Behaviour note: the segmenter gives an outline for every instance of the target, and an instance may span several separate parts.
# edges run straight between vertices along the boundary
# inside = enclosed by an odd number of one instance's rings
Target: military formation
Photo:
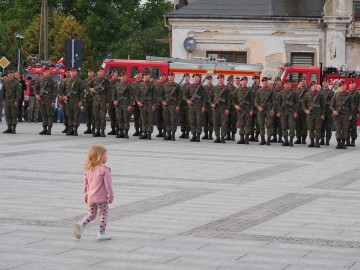
[[[45,68],[43,77],[37,80],[34,91],[41,110],[43,130],[38,133],[42,135],[50,135],[53,124],[52,113],[57,98],[61,104],[65,128],[62,132],[69,136],[78,136],[78,129],[80,122],[80,111],[83,106],[86,113],[86,129],[84,134],[91,134],[95,137],[105,137],[106,115],[110,118],[111,131],[106,135],[114,135],[118,138],[129,139],[130,119],[133,114],[135,132],[132,136],[137,136],[141,139],[152,140],[154,121],[158,131],[157,137],[161,137],[165,140],[174,141],[178,123],[181,129],[180,139],[189,139],[191,143],[203,140],[211,140],[215,143],[226,143],[226,141],[234,141],[238,130],[241,139],[236,144],[247,144],[258,141],[260,145],[271,145],[271,143],[279,143],[283,146],[294,146],[294,144],[306,144],[308,135],[310,140],[308,147],[318,147],[330,144],[333,123],[335,125],[337,145],[335,149],[344,149],[348,146],[354,147],[357,136],[357,119],[360,113],[360,95],[355,82],[351,81],[348,86],[341,80],[336,91],[329,88],[329,82],[325,80],[321,86],[312,81],[308,86],[305,78],[300,78],[298,86],[294,89],[287,78],[283,83],[277,77],[273,83],[266,77],[254,76],[250,88],[247,76],[237,77],[229,76],[225,85],[225,76],[221,74],[216,77],[217,83],[213,84],[214,77],[208,75],[202,80],[202,74],[192,74],[193,83],[190,82],[190,74],[186,73],[180,83],[175,83],[175,73],[161,74],[159,80],[152,80],[149,71],[137,71],[133,83],[125,72],[119,72],[114,69],[106,79],[104,69],[100,67],[96,72],[92,69],[88,69],[88,78],[84,80],[79,79],[76,69],[67,69],[65,78],[58,87],[51,77],[49,69]],[[5,108],[6,119],[8,126],[4,133],[16,133],[18,102],[21,91],[21,85],[14,77],[14,72],[10,71],[1,89],[1,100]]]

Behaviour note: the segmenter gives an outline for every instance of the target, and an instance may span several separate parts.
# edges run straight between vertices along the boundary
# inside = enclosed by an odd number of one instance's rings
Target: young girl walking
[[[100,145],[94,145],[90,149],[84,165],[86,171],[84,179],[84,191],[83,195],[85,201],[88,205],[88,213],[82,220],[82,221],[75,224],[74,234],[77,239],[80,239],[84,228],[87,224],[96,218],[98,208],[99,210],[100,219],[99,222],[99,233],[97,237],[98,240],[110,240],[111,236],[105,233],[107,223],[108,205],[112,203],[113,199],[112,180],[110,175],[111,169],[104,165],[107,160],[107,149]]]

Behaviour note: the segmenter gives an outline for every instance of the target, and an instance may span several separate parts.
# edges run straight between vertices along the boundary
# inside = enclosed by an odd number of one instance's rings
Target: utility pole
[[[39,58],[46,61],[48,60],[48,1],[46,0],[42,0],[41,11],[41,18],[40,33],[39,52]]]

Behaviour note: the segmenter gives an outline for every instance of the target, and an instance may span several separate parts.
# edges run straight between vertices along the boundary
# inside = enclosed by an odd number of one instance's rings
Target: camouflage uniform
[[[41,97],[40,104],[40,109],[42,117],[43,126],[43,130],[38,134],[42,135],[46,134],[51,136],[51,129],[53,125],[53,106],[55,102],[58,92],[57,91],[57,85],[55,81],[50,77],[47,78],[43,77],[39,79],[39,80],[35,87],[35,93]]]
[[[114,105],[112,102],[109,102],[108,109],[108,114],[110,119],[111,127],[111,131],[107,133],[109,134],[107,135],[115,135],[119,132],[116,129],[119,125],[116,115],[116,110]],[[119,82],[117,78],[116,79],[111,78],[109,81],[110,91],[108,91],[108,100],[110,101],[111,99],[112,92],[113,92],[118,82]]]
[[[208,139],[212,140],[213,139],[212,135],[213,129],[212,110],[209,102],[206,102],[206,110],[203,114],[204,119],[203,120],[203,128],[205,135],[201,138],[204,139]],[[208,96],[210,95],[211,91],[214,86],[212,84],[211,86],[205,85],[205,87]]]
[[[61,104],[62,110],[62,117],[65,128],[62,132],[63,133],[67,133],[68,129],[68,124],[67,109],[67,105],[62,98],[65,93],[69,83],[70,77],[66,78],[64,78],[61,82],[59,88],[59,96]]]
[[[305,112],[300,109],[303,107],[303,100],[306,94],[309,90],[310,89],[306,86],[302,88],[298,86],[295,90],[296,94],[297,92],[299,103],[299,107],[300,111],[298,112],[298,116],[296,120],[296,134],[297,140],[294,144],[306,144],[307,132],[306,120],[306,116]]]
[[[231,105],[232,102],[230,94],[230,90],[227,86],[223,85],[218,85],[213,87],[210,93],[209,101],[210,105],[214,104],[217,106],[214,108],[212,108],[213,113],[213,117],[214,129],[216,137],[215,144],[220,142],[225,143],[225,137],[227,133],[228,123],[229,119],[225,112],[226,110],[230,110]],[[221,132],[219,131],[221,127]],[[220,138],[221,135],[221,140]]]
[[[21,84],[15,79],[11,80],[4,81],[1,90],[1,102],[4,101],[5,103],[5,112],[6,120],[8,127],[9,128],[2,133],[10,133],[15,134],[16,132],[17,118],[19,106],[22,104],[18,104],[17,107],[15,103],[16,101],[17,103],[21,96]]]
[[[85,94],[84,99],[85,97],[84,107],[86,115],[86,123],[87,129],[84,133],[84,134],[88,134],[95,133],[95,122],[93,108],[93,95],[90,91],[88,86],[90,81],[91,81],[95,78],[89,77],[88,78],[84,80],[84,82]],[[92,125],[92,129],[91,127]]]
[[[235,91],[233,98],[233,101],[235,106],[239,106],[241,108],[238,112],[238,118],[237,123],[239,123],[240,127],[239,132],[240,136],[240,140],[236,143],[241,144],[248,144],[249,142],[249,137],[251,133],[251,126],[252,116],[250,115],[250,111],[252,111],[252,103],[253,105],[252,97],[252,93],[249,87],[245,86],[246,87],[239,86]]]
[[[181,91],[178,84],[174,82],[169,82],[164,84],[163,84],[161,88],[160,95],[161,102],[166,102],[167,104],[165,107],[164,105],[162,110],[163,114],[163,117],[165,124],[167,136],[164,137],[164,140],[170,140],[175,141],[175,133],[177,128],[176,123],[177,115],[176,111],[176,107],[180,107],[181,97]]]
[[[322,89],[322,93],[324,97],[324,114],[325,118],[322,122],[321,136],[321,140],[320,145],[324,145],[324,138],[326,135],[326,145],[329,145],[330,140],[332,136],[332,124],[333,120],[332,116],[332,112],[330,109],[331,99],[332,99],[334,95],[334,91],[328,88],[327,89],[323,88]]]
[[[189,134],[191,127],[190,128],[189,112],[189,108],[186,102],[183,99],[181,100],[180,109],[179,115],[180,119],[180,123],[182,134],[179,138],[184,138],[188,139],[189,138]],[[184,83],[181,87],[181,93],[182,97],[183,95],[187,90],[187,88],[192,84],[188,83]]]
[[[237,122],[237,112],[234,106],[232,104],[230,107],[229,119],[228,123],[227,136],[225,139],[226,140],[230,140],[235,141],[235,135],[237,131],[237,126],[236,128]],[[233,84],[229,83],[227,87],[229,88],[230,92],[230,97],[233,97],[235,92],[236,88]],[[231,132],[231,136],[230,134]]]
[[[309,135],[311,142],[308,147],[315,147],[319,148],[320,146],[321,131],[322,121],[321,116],[325,115],[324,114],[324,99],[323,95],[320,91],[311,91],[307,92],[304,98],[302,105],[302,111],[308,110],[312,113],[307,115],[307,127],[309,131]],[[314,138],[316,139],[316,143],[314,145]]]
[[[346,145],[349,146],[355,147],[355,141],[357,138],[357,127],[358,121],[357,116],[358,112],[359,102],[360,97],[358,92],[355,90],[351,91],[350,89],[349,92],[350,96],[351,94],[352,106],[353,106],[352,111],[352,120],[350,120],[349,127],[349,131]],[[351,139],[351,144],[350,141],[350,137]]]
[[[141,135],[142,131],[142,124],[140,114],[140,109],[136,102],[135,101],[133,108],[133,112],[134,124],[135,132],[133,135],[133,136],[137,136]],[[139,84],[143,82],[142,80],[138,81],[139,80],[135,80],[132,84],[132,88],[133,88],[135,92],[135,97],[137,94]]]
[[[275,114],[273,121],[273,137],[272,142],[276,142],[283,143],[282,138],[282,133],[281,118],[276,116],[277,111],[276,109]],[[276,101],[277,103],[279,95],[284,89],[284,87],[280,86],[278,86],[274,89]]]
[[[155,112],[155,116],[157,128],[159,132],[157,136],[156,134],[156,137],[163,137],[163,130],[165,125],[164,122],[163,111],[163,107],[160,101],[159,101],[156,107]],[[158,81],[155,85],[157,93],[157,96],[160,96],[161,89],[162,87],[166,82],[167,81],[162,82]]]
[[[258,111],[256,107],[253,107],[253,114],[251,122],[251,134],[250,141],[253,141],[258,142],[258,137],[260,133],[260,127],[258,121]],[[260,85],[256,84],[258,85],[252,85],[250,88],[252,92],[252,100],[254,101],[258,90],[260,89]]]

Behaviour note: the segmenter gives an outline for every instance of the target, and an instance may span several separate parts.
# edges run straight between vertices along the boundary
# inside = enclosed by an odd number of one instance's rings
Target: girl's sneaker
[[[111,238],[111,236],[105,233],[99,233],[97,237],[97,240],[101,240],[99,241],[104,240],[110,240]]]
[[[84,225],[80,222],[79,222],[75,224],[74,229],[74,235],[76,239],[80,239],[84,228]]]

